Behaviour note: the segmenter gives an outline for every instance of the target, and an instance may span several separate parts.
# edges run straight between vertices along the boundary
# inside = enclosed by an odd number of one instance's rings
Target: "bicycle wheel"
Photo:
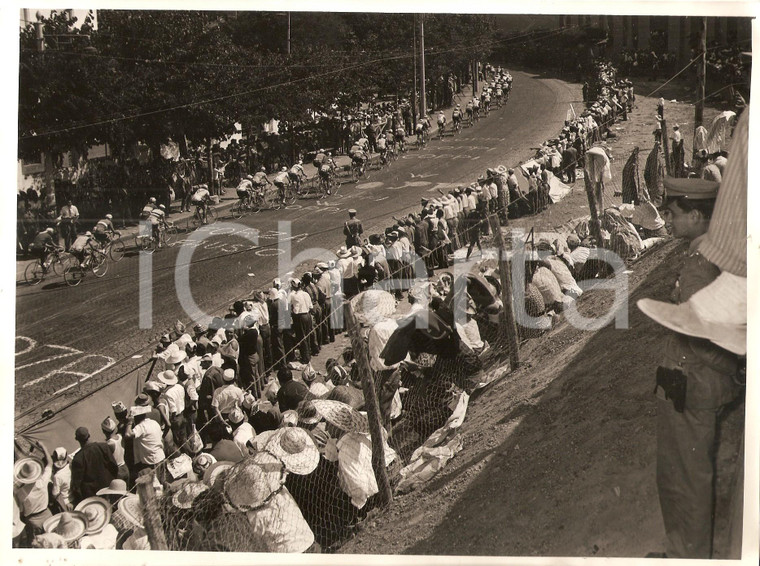
[[[141,240],[141,244],[140,248],[141,250],[151,254],[155,251],[157,243],[155,239],[151,236],[144,236]]]
[[[252,200],[250,208],[251,212],[255,214],[260,212],[265,205],[262,195],[257,193]]]
[[[244,214],[244,204],[242,200],[238,200],[238,202],[233,205],[231,209],[231,214],[234,219],[241,219]]]
[[[213,224],[218,220],[218,216],[216,211],[214,208],[210,207],[207,210],[207,214],[206,216],[208,225],[209,224]]]
[[[295,192],[292,186],[288,186],[290,187],[286,188],[284,197],[285,205],[287,206],[291,205],[295,203],[297,197]]]
[[[125,245],[122,239],[118,238],[111,241],[109,245],[108,254],[111,260],[115,262],[119,262],[124,256],[126,246]]]
[[[64,279],[68,286],[77,286],[85,276],[84,268],[83,270],[80,265],[69,265],[64,272]]]
[[[191,218],[190,220],[192,227],[193,231],[199,228],[203,224],[200,215],[196,212]]]
[[[279,195],[277,190],[269,190],[264,193],[263,198],[263,204],[262,208],[274,210],[278,210],[281,206]]]
[[[90,268],[92,272],[95,276],[99,278],[103,277],[107,273],[108,269],[108,263],[106,254],[101,252],[93,252],[90,262]]]
[[[28,285],[36,285],[40,283],[44,278],[45,274],[41,264],[37,261],[28,264],[25,270],[25,280]]]
[[[60,252],[51,263],[51,267],[56,276],[62,276],[64,272],[66,267],[68,266],[68,262],[72,259],[71,255],[65,252]]]
[[[179,232],[178,228],[174,223],[170,223],[165,230],[165,240],[167,244],[172,242],[177,236]]]

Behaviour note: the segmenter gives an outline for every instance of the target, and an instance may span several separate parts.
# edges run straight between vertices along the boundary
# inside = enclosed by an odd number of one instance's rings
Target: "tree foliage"
[[[21,155],[41,150],[60,151],[107,141],[117,155],[138,140],[155,147],[168,138],[197,145],[232,132],[234,122],[242,123],[245,132],[257,132],[261,124],[274,116],[290,126],[307,120],[311,111],[324,111],[334,104],[350,108],[374,95],[407,95],[413,83],[413,41],[417,17],[408,14],[328,13],[237,12],[100,10],[97,30],[93,30],[89,16],[81,27],[65,12],[54,12],[42,22],[48,48],[41,53],[35,50],[34,29],[32,25],[21,31],[19,122],[19,145]],[[443,76],[466,69],[470,60],[487,58],[494,31],[491,17],[476,15],[427,15],[425,19],[428,76]],[[51,40],[60,35],[79,37],[63,48]],[[287,53],[288,21],[290,25],[290,54]]]

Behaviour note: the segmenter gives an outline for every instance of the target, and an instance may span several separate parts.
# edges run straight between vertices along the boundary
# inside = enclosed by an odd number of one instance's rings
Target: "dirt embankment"
[[[642,557],[651,551],[664,551],[665,539],[655,484],[655,419],[654,372],[662,356],[666,331],[639,312],[634,303],[643,296],[667,300],[684,246],[672,241],[633,264],[628,275],[627,329],[609,325],[596,332],[577,330],[563,321],[547,334],[524,345],[520,352],[523,366],[472,399],[462,431],[465,447],[440,474],[419,490],[396,498],[390,509],[373,511],[354,537],[340,548],[342,553],[391,554],[527,556]],[[744,407],[742,403],[727,412],[719,436],[715,539],[715,558],[726,557],[729,495],[739,448]],[[617,139],[610,140],[618,173],[634,145],[642,148],[641,168],[652,142],[657,97],[645,97],[655,85],[637,84],[637,106],[628,121],[616,124]],[[518,227],[551,228],[588,212],[582,180],[577,182],[573,194],[538,217],[516,221]],[[611,309],[614,293],[606,290],[590,290],[577,303],[581,314],[599,317]],[[684,103],[668,103],[665,112],[670,124],[680,123],[689,155],[693,129],[693,105]],[[671,83],[664,95],[667,101],[685,95],[689,85]],[[720,110],[706,107],[706,123]]]

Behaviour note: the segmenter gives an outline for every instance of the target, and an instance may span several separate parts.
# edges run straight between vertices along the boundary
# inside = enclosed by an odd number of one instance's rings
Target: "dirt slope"
[[[634,303],[645,296],[667,300],[684,246],[672,241],[634,264],[629,275],[628,329],[604,328],[595,332],[580,331],[563,322],[541,338],[530,341],[521,348],[522,367],[473,398],[463,428],[464,448],[440,474],[419,490],[396,498],[389,510],[372,512],[354,538],[341,547],[341,553],[443,555],[644,557],[649,551],[664,551],[665,540],[655,485],[655,420],[654,373],[662,354],[666,331],[639,312]],[[722,426],[718,462],[715,543],[715,558],[726,557],[728,496],[738,453],[744,404],[730,410]],[[633,145],[651,149],[656,99],[637,95],[637,107],[629,121],[619,124],[618,138],[611,143],[619,171]],[[520,220],[518,226],[550,228],[588,212],[581,180],[572,195],[538,218]],[[591,290],[578,301],[581,313],[598,316],[610,310],[613,298],[611,291]],[[693,105],[678,103],[668,105],[668,119],[680,123],[688,146],[692,137]],[[667,99],[683,97],[684,85],[675,84],[664,94]],[[708,122],[719,110],[710,107],[704,116]],[[637,85],[637,92],[650,93],[649,85]]]

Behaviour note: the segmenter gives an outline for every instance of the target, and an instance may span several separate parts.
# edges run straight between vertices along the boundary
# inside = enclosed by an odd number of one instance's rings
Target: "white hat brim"
[[[711,323],[706,323],[696,315],[689,302],[676,305],[651,299],[640,299],[637,303],[638,308],[646,315],[659,324],[669,329],[684,335],[700,338],[707,339],[719,346],[738,355],[746,355],[746,326]]]

